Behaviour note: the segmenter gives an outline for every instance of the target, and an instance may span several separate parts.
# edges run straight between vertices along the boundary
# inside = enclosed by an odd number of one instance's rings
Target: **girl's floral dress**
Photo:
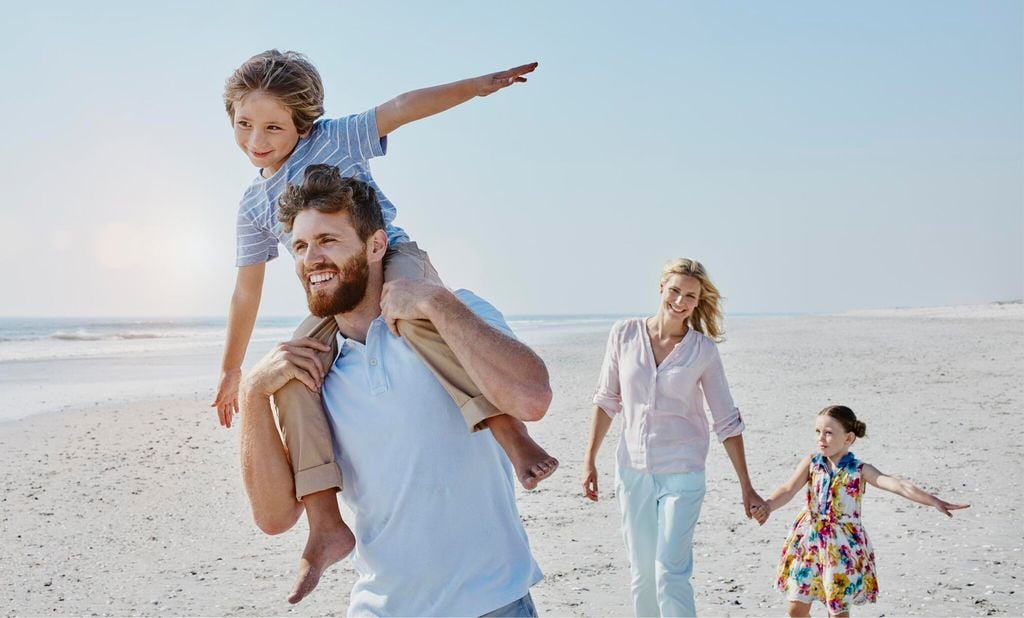
[[[788,600],[809,603],[815,600],[825,603],[831,615],[847,611],[850,605],[876,601],[878,592],[873,551],[861,522],[861,500],[865,487],[862,477],[862,463],[849,451],[833,469],[827,458],[820,454],[813,455],[810,465],[806,507],[798,516],[784,545],[775,587],[786,594]]]

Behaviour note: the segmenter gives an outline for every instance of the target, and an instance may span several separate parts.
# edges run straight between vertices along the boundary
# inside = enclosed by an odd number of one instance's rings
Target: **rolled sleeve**
[[[713,421],[713,430],[720,442],[737,435],[741,434],[745,427],[740,411],[736,406],[731,395],[720,356],[716,347],[713,357],[701,376],[700,380],[701,388],[708,403]]]
[[[608,416],[613,417],[621,412],[622,408],[621,389],[619,378],[619,367],[618,363],[619,351],[619,338],[620,324],[618,323],[612,327],[607,344],[604,358],[593,403],[602,409]]]

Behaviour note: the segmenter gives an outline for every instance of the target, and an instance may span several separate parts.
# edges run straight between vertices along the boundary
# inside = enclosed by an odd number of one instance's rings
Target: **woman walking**
[[[722,318],[719,293],[698,261],[676,258],[665,265],[659,284],[660,303],[655,316],[620,320],[611,329],[594,404],[593,420],[584,465],[583,494],[595,502],[598,498],[597,453],[615,415],[623,417],[623,425],[617,451],[616,488],[623,519],[623,533],[631,568],[634,608],[637,616],[696,616],[691,579],[693,569],[692,538],[705,493],[705,462],[709,447],[709,424],[702,401],[707,400],[717,438],[722,442],[737,474],[746,516],[764,503],[751,484],[747,469],[742,433],[745,425],[730,393],[716,343],[720,339]]]

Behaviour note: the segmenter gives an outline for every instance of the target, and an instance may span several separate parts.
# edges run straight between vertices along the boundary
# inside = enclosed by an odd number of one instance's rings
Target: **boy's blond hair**
[[[717,288],[711,281],[704,266],[698,261],[685,258],[671,260],[664,265],[660,281],[663,285],[673,275],[683,275],[697,279],[701,287],[700,297],[697,306],[693,311],[689,319],[690,327],[706,335],[713,340],[719,342],[724,339],[722,326],[723,318],[721,307],[721,297]]]
[[[324,92],[321,78],[315,67],[306,56],[297,52],[272,49],[253,56],[240,66],[226,81],[223,98],[229,118],[233,124],[235,104],[252,92],[261,91],[275,97],[290,110],[295,127],[300,135],[308,133],[316,119],[324,114],[323,102]]]

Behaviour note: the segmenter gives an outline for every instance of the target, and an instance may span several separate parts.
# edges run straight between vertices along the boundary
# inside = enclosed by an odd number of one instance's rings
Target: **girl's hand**
[[[743,492],[743,497],[744,511],[747,518],[751,518],[753,515],[753,508],[763,506],[764,501],[754,489],[751,488]]]
[[[585,463],[583,478],[582,479],[583,495],[587,498],[593,501],[598,501],[598,475],[596,466],[593,462]]]
[[[769,518],[772,511],[770,500],[767,500],[762,503],[751,508],[751,514],[760,526],[766,523]]]
[[[222,372],[215,399],[209,406],[216,408],[220,424],[226,428],[230,428],[232,423],[233,415],[238,412],[238,395],[241,378],[241,369],[235,369]]]
[[[933,496],[933,506],[942,513],[951,518],[952,516],[951,510],[957,510],[969,508],[970,504],[957,504],[949,503]]]

